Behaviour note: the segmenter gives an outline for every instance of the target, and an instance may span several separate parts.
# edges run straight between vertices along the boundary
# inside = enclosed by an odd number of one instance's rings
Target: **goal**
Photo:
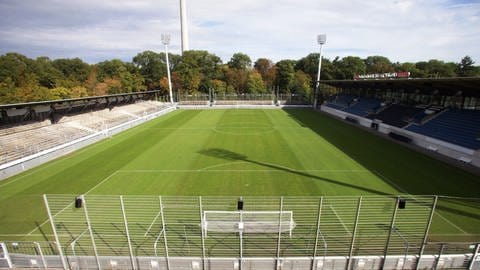
[[[292,231],[295,227],[295,223],[293,219],[293,211],[204,211],[203,213],[201,225],[205,235],[206,236],[208,232],[215,232],[230,233],[234,232],[245,233],[270,233],[289,232],[291,238]]]

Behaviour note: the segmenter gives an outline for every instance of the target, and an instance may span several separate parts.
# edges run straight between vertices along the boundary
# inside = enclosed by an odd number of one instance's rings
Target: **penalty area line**
[[[96,185],[88,190],[84,195],[86,195],[108,180],[120,171],[118,169],[111,174]],[[46,220],[36,227],[30,232],[26,235],[33,235],[31,234],[40,228],[48,222],[50,222],[49,221],[48,217]],[[73,201],[70,203],[58,212],[56,213],[52,216],[53,218],[67,209],[72,205],[73,205],[74,201]]]
[[[205,169],[176,169],[154,170],[155,169],[149,170],[150,169],[142,170],[121,170],[117,172],[122,173],[174,173],[197,172],[202,172],[206,173],[211,172],[285,172],[285,170],[293,172],[314,172],[337,173],[366,173],[369,171],[361,170],[336,170],[314,169],[301,170],[291,169],[284,169],[286,170],[278,169],[209,169]],[[216,166],[210,166],[213,167],[218,167]]]
[[[414,196],[410,194],[404,189],[396,184],[392,181],[383,175],[378,172],[374,170],[373,171],[374,173],[382,179],[387,182],[401,192],[407,193],[406,194],[407,196],[414,200],[416,200]],[[464,234],[469,234],[451,221],[446,218],[436,211],[436,209],[435,208],[435,213],[433,213],[442,219],[450,225],[456,229]]]
[[[144,237],[148,236],[146,235],[149,234],[151,229],[155,223],[157,219],[160,215],[161,213],[161,209],[157,215],[156,215],[154,219],[151,223],[144,235]]]
[[[337,218],[340,222],[346,232],[350,235],[352,235],[352,234],[349,229],[348,229],[343,221],[336,211],[332,205],[329,205],[329,207],[333,212]]]
[[[435,214],[439,217],[445,221],[450,225],[456,229],[464,234],[468,235],[470,233],[468,233],[452,222],[437,212],[435,210]]]

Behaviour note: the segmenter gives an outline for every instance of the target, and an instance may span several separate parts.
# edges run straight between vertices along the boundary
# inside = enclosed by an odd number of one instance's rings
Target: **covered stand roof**
[[[417,92],[424,94],[432,94],[437,91],[438,94],[443,95],[456,95],[461,91],[462,96],[475,97],[480,97],[480,77],[470,77],[468,78],[442,78],[410,79],[391,79],[369,80],[321,80],[319,83],[345,89],[361,89],[396,90],[410,92]]]

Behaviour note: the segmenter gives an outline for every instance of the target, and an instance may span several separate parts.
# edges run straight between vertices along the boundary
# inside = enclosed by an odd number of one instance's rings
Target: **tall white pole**
[[[189,50],[189,43],[188,32],[187,17],[186,4],[186,0],[180,0],[180,7],[181,27],[181,34],[182,42],[181,40],[182,53]]]
[[[169,91],[170,101],[173,105],[174,101],[173,103],[172,85],[171,80],[170,69],[168,53],[168,46],[170,39],[170,35],[168,34],[162,34],[161,37],[163,45],[164,43],[166,61],[167,71],[168,83]]]
[[[45,205],[49,219],[52,230],[54,234],[55,242],[57,246],[57,250],[59,254],[63,268],[68,269],[67,263],[64,257],[63,251],[61,245],[56,229],[56,228],[47,198],[46,194],[43,194],[43,197]],[[11,265],[10,257],[6,255],[7,259],[7,264]],[[4,251],[6,250],[5,246],[2,246],[2,250]]]
[[[318,35],[317,40],[318,44],[320,45],[319,58],[318,68],[317,79],[314,94],[314,109],[318,108],[317,107],[317,98],[319,86],[320,76],[321,70],[322,52],[323,45],[325,44],[326,40],[326,35],[324,34],[320,35]]]

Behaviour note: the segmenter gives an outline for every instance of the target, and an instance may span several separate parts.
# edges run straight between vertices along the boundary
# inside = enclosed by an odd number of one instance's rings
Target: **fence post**
[[[38,252],[41,257],[42,263],[45,269],[47,269],[48,268],[43,252],[39,243],[38,242],[34,242],[35,245]]]
[[[472,270],[475,263],[476,258],[478,255],[480,248],[480,244],[476,244],[476,246],[473,255],[472,253],[472,258],[469,263],[468,270]]]
[[[382,264],[381,269],[384,269],[386,261],[386,258],[388,253],[388,249],[390,244],[392,232],[394,228],[394,225],[397,211],[400,198],[397,196],[391,221],[390,226],[390,227],[386,243],[384,250],[384,254]]]
[[[58,236],[51,212],[46,194],[43,194],[43,197],[44,201],[47,211],[53,234],[54,232],[54,236],[56,244],[58,250],[62,265],[65,270],[68,269],[67,264],[65,260],[60,242]]]
[[[123,197],[121,194],[120,197],[121,209],[122,211],[125,229],[127,237],[128,244],[131,261],[132,267],[133,270],[136,270],[136,264],[134,258],[133,250],[132,249],[130,236],[129,232],[127,219],[125,210]]]
[[[446,244],[442,243],[440,246],[440,248],[438,256],[434,266],[434,269],[436,270],[438,266],[440,259],[444,249],[444,245]]]
[[[419,252],[419,256],[416,265],[416,270],[418,270],[419,269],[420,261],[424,251],[428,236],[429,229],[431,224],[436,206],[438,198],[435,194],[428,222],[425,230],[423,239],[421,247]]]
[[[206,270],[205,251],[205,242],[204,227],[205,223],[203,216],[203,209],[202,200],[202,196],[199,196],[199,208],[201,223],[201,236],[202,250],[202,254],[203,270]]]
[[[280,249],[281,239],[282,221],[283,202],[283,196],[281,196],[280,199],[279,219],[278,230],[279,230],[278,235],[277,244],[276,269],[279,269],[280,263]]]
[[[81,197],[82,198],[84,211],[87,223],[87,227],[89,231],[90,236],[94,251],[94,253],[97,265],[99,270],[102,269],[101,266],[99,259],[99,258],[95,241],[92,228],[91,226],[91,222],[88,214],[87,205],[84,194],[83,196],[82,194]]]
[[[5,243],[4,242],[0,242],[0,246],[2,251],[3,251],[3,254],[7,262],[8,268],[13,268],[13,265],[10,257]]]
[[[166,260],[167,270],[170,270],[170,266],[168,250],[167,239],[167,233],[165,228],[165,224],[163,208],[162,198],[163,197],[159,196],[160,209],[162,224],[162,229],[164,236],[164,244]]]
[[[323,196],[320,197],[320,198],[318,210],[317,215],[317,224],[316,229],[315,244],[313,252],[313,257],[312,261],[311,270],[316,270],[317,268],[316,260],[317,252],[318,239],[319,235],[320,221],[321,214],[323,203]]]
[[[348,260],[347,264],[346,269],[349,270],[351,265],[353,252],[354,245],[358,223],[360,212],[362,200],[362,196],[360,196],[358,200],[356,215],[354,225],[354,229],[352,235]]]
[[[240,259],[239,266],[239,270],[242,270],[243,266],[243,234],[242,230],[239,230],[239,253]],[[243,210],[239,210],[240,223],[243,223]]]

